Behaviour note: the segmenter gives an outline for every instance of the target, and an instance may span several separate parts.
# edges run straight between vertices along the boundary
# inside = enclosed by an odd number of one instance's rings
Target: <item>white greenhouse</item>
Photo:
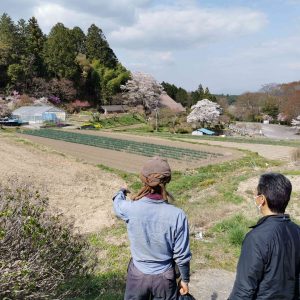
[[[24,122],[28,122],[29,124],[42,123],[46,121],[53,122],[65,121],[66,119],[66,115],[65,111],[62,110],[53,106],[50,106],[45,105],[41,106],[24,106],[17,109],[12,112],[13,117],[17,118],[21,121]]]

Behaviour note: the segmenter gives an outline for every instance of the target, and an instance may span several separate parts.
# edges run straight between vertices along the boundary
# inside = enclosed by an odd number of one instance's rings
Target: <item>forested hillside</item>
[[[88,29],[86,35],[80,27],[68,28],[61,23],[54,25],[47,36],[43,33],[34,16],[27,21],[22,19],[15,23],[6,13],[0,17],[0,93],[8,94],[15,90],[20,93],[35,97],[46,97],[57,103],[61,102],[65,103],[77,99],[85,100],[95,107],[101,104],[111,103],[114,97],[120,90],[120,85],[125,83],[131,74],[118,60],[114,52],[110,47],[102,30],[93,24]]]

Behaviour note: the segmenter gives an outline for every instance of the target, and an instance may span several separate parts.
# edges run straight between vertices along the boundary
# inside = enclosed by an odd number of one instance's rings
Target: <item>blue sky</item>
[[[158,81],[166,81],[193,91],[199,85],[208,86],[212,93],[238,94],[248,91],[258,91],[264,83],[281,83],[300,80],[300,0],[172,0],[84,0],[8,0],[0,0],[0,13],[6,12],[15,20],[22,18],[27,19],[34,15],[45,33],[57,22],[62,22],[68,27],[79,26],[85,31],[92,22],[102,29],[121,62],[132,71],[141,71],[152,74]]]

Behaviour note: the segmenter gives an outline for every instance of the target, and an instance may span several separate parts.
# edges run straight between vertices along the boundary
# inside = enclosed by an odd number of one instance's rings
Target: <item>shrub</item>
[[[48,206],[48,199],[42,195],[30,185],[16,180],[10,180],[5,185],[0,183],[0,299],[6,298],[15,299],[61,299],[76,295],[77,291],[67,288],[68,283],[79,277],[84,277],[94,269],[96,263],[94,254],[85,238],[76,233],[72,223],[64,219],[61,214],[50,212]]]
[[[176,133],[187,134],[192,132],[192,128],[189,124],[185,123],[186,124],[183,124],[175,126],[174,132]]]
[[[297,148],[293,150],[291,156],[292,161],[295,162],[300,162],[300,148]]]
[[[212,231],[223,235],[224,239],[232,245],[235,246],[240,246],[246,234],[249,230],[249,226],[251,225],[252,221],[247,219],[242,215],[236,215],[228,219],[224,220],[217,224],[213,227]]]

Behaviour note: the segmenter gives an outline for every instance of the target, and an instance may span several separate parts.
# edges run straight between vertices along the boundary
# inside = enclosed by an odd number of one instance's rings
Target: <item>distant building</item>
[[[192,132],[192,135],[213,135],[216,133],[213,131],[209,130],[205,128],[200,128],[202,129],[198,129]]]
[[[129,108],[127,105],[103,105],[100,107],[100,111],[106,115],[108,114],[119,113],[123,113],[128,112]]]
[[[61,121],[65,121],[66,119],[66,115],[65,111],[53,106],[41,105],[43,106],[24,106],[17,109],[12,112],[12,116],[19,119],[20,121],[24,122],[28,122],[29,124],[42,123],[46,121],[53,122]]]
[[[173,111],[173,112],[177,113],[184,112],[185,110],[185,109],[182,105],[182,104],[177,102],[170,97],[170,96],[165,93],[162,93],[160,97],[160,103],[162,107],[166,107]]]

